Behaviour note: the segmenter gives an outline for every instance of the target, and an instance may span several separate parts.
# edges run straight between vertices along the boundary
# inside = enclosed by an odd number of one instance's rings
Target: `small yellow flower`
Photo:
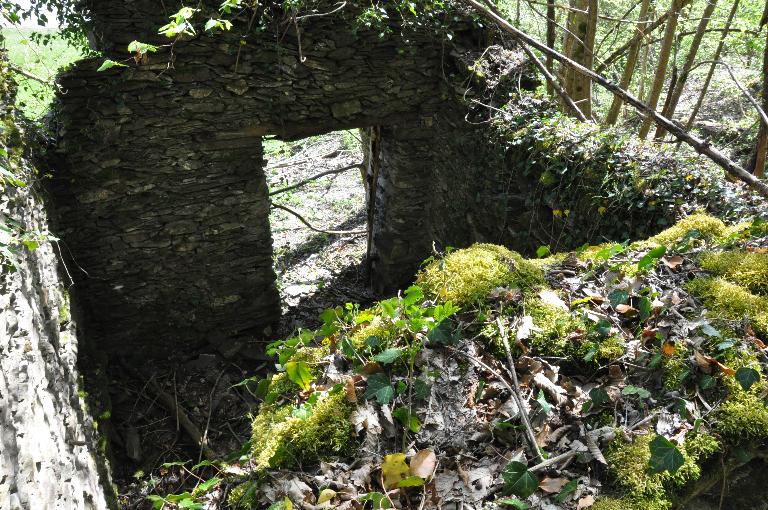
[[[553,216],[558,218],[562,217],[563,213],[562,211],[558,209],[555,209],[551,212],[553,212]]]

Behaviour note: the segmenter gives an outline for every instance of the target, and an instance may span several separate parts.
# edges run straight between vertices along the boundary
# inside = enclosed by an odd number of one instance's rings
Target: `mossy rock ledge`
[[[502,481],[510,458],[499,452],[518,450],[529,468],[536,463],[526,445],[511,394],[499,380],[507,374],[504,334],[514,357],[523,395],[530,397],[528,414],[548,456],[556,456],[576,447],[578,454],[571,462],[534,473],[537,479],[577,480],[573,494],[537,490],[526,499],[533,507],[575,509],[585,497],[594,498],[594,510],[668,510],[680,508],[717,508],[724,482],[730,509],[754,508],[768,493],[754,481],[764,473],[762,457],[768,438],[768,385],[765,381],[766,306],[764,236],[753,222],[730,226],[700,213],[687,218],[652,238],[633,243],[603,245],[531,260],[500,246],[481,243],[428,260],[415,279],[415,285],[365,310],[350,304],[323,312],[321,327],[271,345],[282,371],[263,383],[264,403],[253,421],[249,476],[232,480],[231,505],[251,508],[297,497],[285,488],[286,480],[302,480],[304,501],[314,505],[324,489],[333,489],[332,506],[345,509],[368,494],[383,493],[381,471],[387,455],[405,451],[406,471],[426,449],[433,451],[439,461],[437,471],[423,477],[434,496],[425,508],[443,508],[462,503],[485,508],[500,508],[501,493],[513,497],[516,490]],[[674,470],[653,472],[653,446],[661,435],[670,440],[681,460]],[[389,496],[403,505],[418,503],[421,491],[403,486]],[[477,473],[483,483],[468,490],[460,473]],[[585,433],[604,456],[605,463],[586,447]],[[551,431],[566,426],[556,441],[546,440]]]

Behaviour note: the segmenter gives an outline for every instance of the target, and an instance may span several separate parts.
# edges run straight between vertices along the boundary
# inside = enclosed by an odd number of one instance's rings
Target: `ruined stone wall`
[[[77,282],[75,291],[92,324],[88,334],[101,349],[157,356],[200,343],[261,334],[263,328],[278,319],[278,300],[272,269],[267,193],[261,156],[261,136],[274,135],[289,139],[345,128],[372,126],[423,126],[459,106],[446,84],[456,68],[442,39],[429,30],[405,29],[396,25],[384,39],[378,30],[356,30],[353,22],[358,13],[351,7],[333,15],[314,18],[297,26],[275,21],[275,30],[248,31],[241,19],[230,33],[197,37],[175,44],[172,58],[167,48],[126,69],[96,72],[101,59],[81,62],[59,79],[63,89],[57,114],[60,162],[51,190],[57,209],[57,231],[67,243]],[[132,39],[152,40],[163,15],[154,1],[97,2],[92,5],[96,38],[114,60],[126,57],[124,46]],[[410,155],[383,158],[403,168],[395,173],[429,176],[432,139],[416,136],[419,146],[409,143]],[[454,40],[480,48],[482,42],[469,22],[456,23]],[[376,243],[392,243],[392,235],[423,239],[424,230],[399,231],[397,226],[390,235],[375,237]],[[402,255],[403,268],[424,257],[423,245]],[[411,210],[392,205],[392,220],[397,222]],[[402,283],[403,270],[390,280]]]
[[[107,508],[110,500],[104,488],[109,486],[109,478],[99,454],[93,421],[85,406],[77,364],[79,341],[69,307],[66,276],[59,275],[57,250],[53,244],[37,235],[48,231],[48,220],[37,180],[41,177],[23,156],[24,135],[15,122],[11,106],[14,96],[7,84],[2,59],[0,59],[0,147],[12,154],[11,170],[27,182],[28,186],[16,187],[5,184],[0,195],[0,242],[4,248],[10,242],[18,252],[11,262],[2,256],[0,263],[0,508],[11,510],[83,509],[96,510]],[[40,243],[33,252],[9,239],[25,235]]]

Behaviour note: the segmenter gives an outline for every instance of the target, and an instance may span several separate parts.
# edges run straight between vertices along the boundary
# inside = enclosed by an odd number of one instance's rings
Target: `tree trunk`
[[[731,25],[739,6],[739,0],[734,0],[732,7],[727,19],[716,49],[712,58],[713,62],[711,65],[700,92],[697,101],[692,110],[688,120],[685,125],[685,130],[690,130],[694,122],[700,108],[702,104],[716,68],[716,63],[720,58]]]
[[[669,96],[668,100],[662,113],[667,118],[673,118],[675,112],[688,78],[689,74],[695,63],[698,51],[704,35],[717,3],[717,0],[709,0],[705,8],[690,47],[686,60],[680,73],[677,81]],[[659,125],[654,136],[657,139],[661,138],[665,133],[664,129]]]
[[[641,38],[633,39],[633,43],[630,45],[627,59],[620,82],[620,88],[628,90],[632,80],[636,66],[638,58],[643,35],[646,28],[649,8],[650,4],[650,0],[642,0],[638,21],[636,28]],[[623,102],[619,97],[614,96],[613,100],[605,121],[606,125],[611,125],[615,124],[619,116]]]
[[[758,137],[753,159],[752,173],[757,177],[762,178],[765,170],[766,158],[768,151],[768,129],[762,121],[758,133]],[[767,30],[766,44],[763,57],[763,72],[762,95],[762,106],[765,111],[768,111],[768,32]],[[761,21],[761,28],[766,23],[768,16],[768,3],[766,3],[766,10]]]
[[[547,0],[547,17],[546,40],[548,46],[554,48],[556,39],[556,21],[555,0]],[[550,75],[554,74],[554,69],[553,67],[554,61],[551,55],[546,55],[546,69]],[[552,83],[548,80],[547,85],[547,92],[549,96],[554,96],[554,88]]]
[[[568,31],[565,36],[564,51],[567,56],[588,69],[592,69],[594,58],[594,48],[595,36],[598,13],[598,0],[571,0],[571,5],[573,9],[569,12],[567,26]],[[566,92],[573,100],[587,119],[592,118],[592,106],[591,79],[587,76],[577,72],[572,67],[565,67],[563,73],[563,81]]]
[[[648,102],[648,107],[654,110],[656,109],[664,84],[667,69],[675,37],[678,19],[680,11],[683,5],[683,0],[672,0],[665,30],[665,35],[660,48],[659,60],[651,87]],[[653,120],[650,116],[646,115],[641,127],[639,134],[639,138],[645,138],[649,133]]]

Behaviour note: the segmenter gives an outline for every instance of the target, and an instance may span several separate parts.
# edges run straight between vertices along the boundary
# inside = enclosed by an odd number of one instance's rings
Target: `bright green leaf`
[[[285,368],[288,378],[304,390],[308,390],[313,379],[309,365],[305,362],[301,361],[295,362],[292,361],[285,364]]]
[[[504,486],[507,493],[512,494],[521,498],[527,498],[536,491],[539,481],[535,475],[529,471],[526,465],[520,462],[513,461],[506,467],[502,473],[502,477],[504,481]]]

